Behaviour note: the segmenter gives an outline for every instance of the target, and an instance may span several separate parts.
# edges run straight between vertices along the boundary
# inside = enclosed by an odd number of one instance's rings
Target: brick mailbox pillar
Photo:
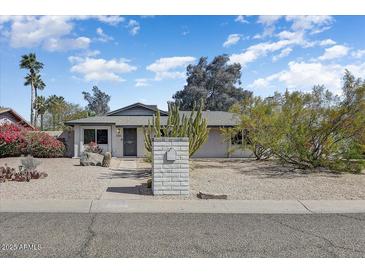
[[[154,195],[189,195],[189,138],[173,137],[161,137],[159,138],[153,138],[152,151],[152,190]]]

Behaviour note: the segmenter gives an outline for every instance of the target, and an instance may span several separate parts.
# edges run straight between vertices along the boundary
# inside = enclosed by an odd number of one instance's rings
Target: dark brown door
[[[135,128],[124,128],[123,131],[123,146],[124,156],[137,156],[137,129]]]

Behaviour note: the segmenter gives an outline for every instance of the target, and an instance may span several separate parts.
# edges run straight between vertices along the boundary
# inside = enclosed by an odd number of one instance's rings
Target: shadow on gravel
[[[126,169],[124,170],[116,169],[109,173],[104,173],[100,175],[99,179],[109,179],[126,178],[143,179],[147,179],[151,177],[151,169]]]
[[[106,190],[106,192],[119,193],[129,194],[146,195],[152,195],[152,190],[148,188],[147,189],[147,184],[143,183],[141,185],[137,185],[133,187],[108,187]]]
[[[291,165],[284,165],[277,162],[271,161],[242,160],[219,160],[213,161],[197,161],[192,164],[193,169],[228,169],[233,172],[238,173],[244,175],[251,176],[264,179],[277,178],[290,179],[295,178],[306,177],[309,175],[314,175],[318,177],[333,178],[337,178],[341,176],[341,174],[322,169],[312,170],[308,170],[300,169],[296,168]]]

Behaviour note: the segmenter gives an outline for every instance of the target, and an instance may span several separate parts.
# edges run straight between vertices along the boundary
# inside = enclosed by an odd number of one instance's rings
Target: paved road
[[[31,213],[0,213],[0,257],[365,257],[365,214],[298,215],[228,214],[100,214]],[[10,247],[15,247],[21,250],[5,250]],[[28,250],[32,248],[38,250]]]

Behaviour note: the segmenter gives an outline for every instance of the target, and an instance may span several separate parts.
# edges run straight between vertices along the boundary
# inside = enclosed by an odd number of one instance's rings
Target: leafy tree
[[[40,89],[40,85],[37,86],[36,82],[37,80],[37,75],[39,72],[43,67],[43,63],[39,62],[36,57],[35,53],[30,53],[30,54],[22,56],[19,65],[21,69],[27,69],[29,74],[25,77],[25,81],[24,85],[26,86],[30,85],[31,87],[31,113],[30,120],[31,124],[35,125],[34,105],[36,94],[36,88]]]
[[[64,111],[63,114],[63,121],[67,121],[79,119],[84,118],[86,118],[90,116],[93,116],[93,113],[88,110],[81,107],[80,105],[66,102],[66,106]]]
[[[159,137],[163,136],[168,137],[189,137],[189,156],[191,157],[201,146],[207,140],[209,131],[207,127],[207,120],[202,117],[202,104],[200,104],[199,108],[196,110],[195,104],[192,111],[189,116],[183,115],[180,117],[179,107],[177,105],[170,103],[169,106],[169,115],[167,120],[167,124],[163,126],[160,121],[160,114],[157,110],[157,115],[153,117],[152,124],[148,123],[148,127],[144,129],[145,137],[145,148],[150,154],[152,150],[152,137]]]
[[[37,116],[39,115],[40,117],[40,125],[42,131],[44,128],[44,116],[46,112],[48,109],[48,104],[46,98],[43,96],[37,96],[35,102],[35,108]],[[37,117],[36,118],[37,120]]]
[[[283,162],[290,163],[302,168],[311,168],[324,167],[339,171],[360,172],[364,165],[365,105],[365,81],[356,78],[347,70],[344,77],[343,96],[336,96],[322,86],[315,86],[311,93],[293,92],[286,92],[264,100],[259,98],[255,103],[249,105],[252,109],[241,116],[241,123],[236,129],[247,128],[249,136],[254,142],[271,151],[272,154]],[[243,103],[242,109],[246,107]]]
[[[61,96],[51,95],[47,100],[48,110],[50,113],[52,117],[52,130],[55,130],[60,128],[61,124],[63,110],[64,110],[66,106],[66,100],[65,102],[64,97]]]
[[[92,95],[88,92],[82,92],[83,96],[84,94],[84,98],[88,103],[88,107],[87,105],[88,110],[92,111],[93,112],[97,115],[103,115],[110,111],[108,104],[110,100],[110,95],[106,94],[107,93],[101,91],[96,85],[92,89]]]
[[[231,112],[236,113],[239,118],[240,123],[236,127],[224,129],[221,130],[228,141],[236,134],[241,133],[243,138],[242,146],[237,147],[241,149],[250,148],[253,152],[257,160],[267,159],[272,156],[272,151],[271,147],[276,140],[281,131],[281,127],[274,123],[276,118],[279,105],[278,98],[279,94],[275,94],[275,96],[264,99],[252,96],[246,98],[242,101],[233,105],[230,110]]]
[[[227,111],[233,104],[243,100],[247,96],[251,95],[251,92],[244,90],[240,87],[241,69],[241,65],[236,63],[234,64],[229,64],[229,57],[226,55],[221,55],[214,58],[212,62],[208,64],[207,57],[201,57],[197,65],[189,65],[187,68],[187,83],[182,90],[176,92],[173,97],[182,110],[193,110],[194,103],[202,101],[204,110]]]

